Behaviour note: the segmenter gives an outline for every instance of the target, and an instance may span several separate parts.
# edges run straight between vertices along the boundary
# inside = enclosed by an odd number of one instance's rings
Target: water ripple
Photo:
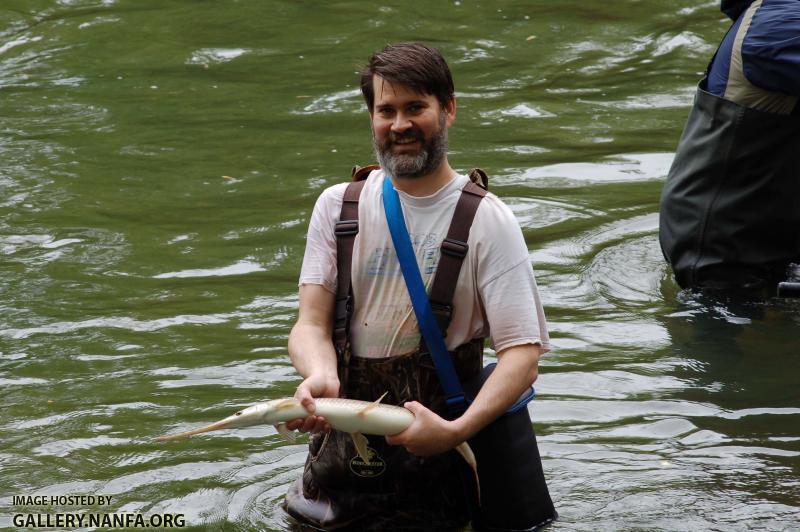
[[[0,330],[0,336],[16,339],[23,339],[37,334],[56,335],[64,334],[87,329],[117,328],[140,332],[151,332],[170,327],[197,324],[207,325],[224,323],[237,316],[236,314],[224,314],[194,315],[182,315],[150,320],[139,320],[127,317],[104,317],[75,322],[59,322],[37,327]]]
[[[128,444],[131,440],[124,438],[117,438],[105,436],[97,436],[90,438],[83,438],[67,440],[60,440],[43,444],[36,447],[31,450],[35,455],[41,455],[61,457],[67,456],[75,451],[89,449],[96,447]]]
[[[287,363],[277,366],[273,360],[255,360],[249,362],[218,366],[208,366],[189,368],[183,368],[174,366],[160,368],[147,373],[156,377],[159,387],[166,388],[177,388],[191,386],[213,385],[238,388],[267,389],[271,386],[264,383],[276,384],[289,380],[296,380],[297,376],[292,366]],[[166,380],[160,377],[171,377]]]
[[[307,104],[299,111],[293,111],[293,114],[302,115],[306,115],[349,112],[362,112],[364,103],[361,99],[361,94],[359,89],[351,89],[315,98],[311,102]]]
[[[199,269],[193,269],[163,273],[152,277],[158,279],[177,278],[194,278],[199,277],[222,276],[245,275],[251,273],[267,271],[261,264],[248,260],[243,260],[231,265],[219,268]]]
[[[602,163],[562,163],[536,168],[526,169],[518,173],[496,177],[499,183],[505,185],[525,185],[541,187],[574,187],[585,186],[589,183],[593,184],[604,183],[619,183],[663,179],[666,175],[674,157],[672,153],[644,153],[619,155],[608,159]]]
[[[190,58],[186,62],[186,64],[195,65],[201,65],[208,66],[209,64],[229,62],[252,51],[245,48],[203,48],[192,53]]]

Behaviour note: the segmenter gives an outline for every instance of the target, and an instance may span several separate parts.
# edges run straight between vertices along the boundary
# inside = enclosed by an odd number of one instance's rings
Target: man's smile
[[[421,131],[411,131],[401,135],[395,134],[393,133],[390,137],[390,147],[394,153],[403,153],[411,151],[418,151],[422,146],[424,140],[424,136]]]
[[[405,139],[401,140],[395,141],[392,144],[392,150],[397,153],[403,153],[413,151],[417,151],[420,149],[421,145],[420,141],[416,139]]]

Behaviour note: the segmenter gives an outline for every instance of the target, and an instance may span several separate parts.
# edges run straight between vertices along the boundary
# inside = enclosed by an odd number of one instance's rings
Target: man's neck
[[[455,177],[456,173],[450,166],[446,159],[435,171],[429,174],[412,178],[400,178],[391,176],[394,185],[396,189],[413,196],[420,197],[432,195],[450,182]]]

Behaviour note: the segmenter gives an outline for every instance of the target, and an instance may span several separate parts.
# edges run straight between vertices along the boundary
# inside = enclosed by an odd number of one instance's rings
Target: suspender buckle
[[[337,299],[335,305],[335,314],[334,312],[335,320],[338,322],[346,320],[348,316],[352,313],[353,308],[351,296],[350,298],[349,296],[345,298]]]
[[[348,328],[348,322],[353,310],[352,298],[348,296],[345,298],[337,299],[335,303],[334,322],[333,338],[335,347],[343,349],[346,344]]]
[[[335,234],[337,237],[350,236],[356,235],[359,231],[358,220],[342,220],[335,223]]]
[[[447,328],[451,320],[453,311],[453,306],[436,302],[437,301],[430,300],[431,309],[444,337],[447,338]]]
[[[469,248],[468,243],[449,238],[445,238],[442,243],[441,248],[441,252],[445,254],[462,260],[466,255]]]

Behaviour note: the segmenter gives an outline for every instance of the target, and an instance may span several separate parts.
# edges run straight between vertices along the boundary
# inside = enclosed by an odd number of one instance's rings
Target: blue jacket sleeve
[[[745,77],[753,84],[763,89],[793,95],[800,96],[800,0],[765,0],[756,12],[742,44],[742,55]]]

